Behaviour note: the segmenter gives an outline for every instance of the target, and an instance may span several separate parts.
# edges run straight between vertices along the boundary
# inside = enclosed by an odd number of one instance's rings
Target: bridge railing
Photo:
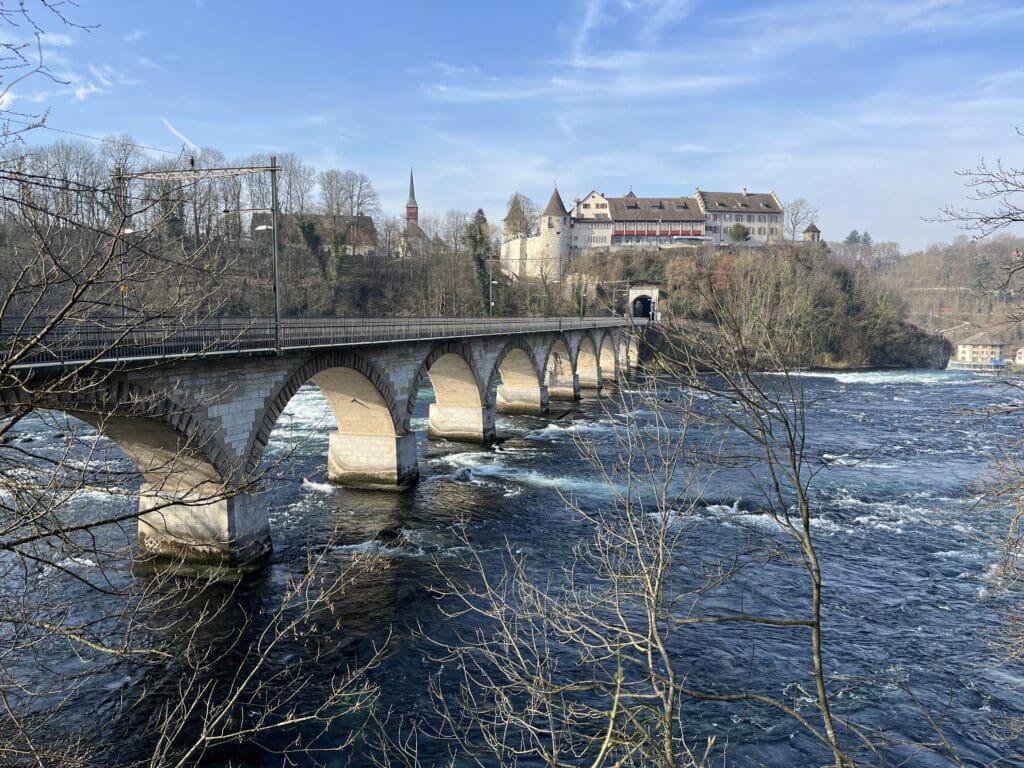
[[[405,341],[430,340],[621,326],[635,321],[624,317],[466,318],[344,318],[326,317],[282,319],[279,333],[273,317],[222,317],[205,319],[190,325],[184,322],[156,319],[137,324],[127,324],[120,318],[97,318],[59,325],[34,341],[46,326],[41,321],[17,323],[7,321],[0,329],[0,344],[8,361],[17,354],[16,367],[34,367],[132,360],[272,352]]]

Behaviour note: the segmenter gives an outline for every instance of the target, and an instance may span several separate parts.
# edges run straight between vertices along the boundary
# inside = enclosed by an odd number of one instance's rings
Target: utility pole
[[[126,180],[122,168],[118,165],[114,170],[112,181],[114,209],[114,247],[118,259],[120,303],[122,322],[127,325],[127,296],[129,288],[127,282],[127,268],[126,259],[128,247],[125,238],[127,221]]]
[[[493,316],[494,301],[493,298],[493,286],[498,282],[493,279],[493,260],[488,258],[488,311],[489,317]]]
[[[277,173],[280,169],[276,162],[276,157],[271,157],[271,166],[238,166],[197,169],[192,161],[187,169],[178,169],[167,171],[147,171],[125,174],[120,168],[115,174],[115,179],[120,175],[122,194],[127,195],[125,185],[129,179],[146,179],[185,182],[195,185],[198,181],[263,173],[269,171],[271,176],[272,207],[271,215],[273,270],[275,313],[274,345],[276,351],[280,352],[283,345],[280,303],[280,280],[278,264],[278,251],[279,237],[278,232]],[[128,218],[127,214],[122,214],[122,229]]]
[[[272,253],[273,265],[275,323],[275,348],[278,354],[282,352],[279,265],[278,244],[279,240],[278,231],[278,208],[277,177],[278,167],[276,161],[276,156],[272,156],[269,170],[271,179]]]

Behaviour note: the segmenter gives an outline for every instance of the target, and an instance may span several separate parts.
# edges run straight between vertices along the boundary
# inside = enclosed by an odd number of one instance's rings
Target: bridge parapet
[[[122,318],[101,318],[75,321],[59,325],[44,336],[31,352],[19,359],[16,368],[67,366],[88,362],[92,364],[218,355],[271,353],[398,342],[456,339],[620,327],[647,322],[621,317],[468,318],[287,318],[281,321],[279,335],[273,317],[223,317],[205,319],[192,323],[157,319],[127,326]],[[0,329],[0,345],[7,351],[21,348],[44,328],[42,321],[22,322],[7,318]]]

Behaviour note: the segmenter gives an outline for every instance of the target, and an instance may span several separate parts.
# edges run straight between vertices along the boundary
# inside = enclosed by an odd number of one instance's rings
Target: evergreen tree
[[[478,209],[472,220],[466,227],[464,238],[467,249],[472,257],[481,291],[481,303],[486,308],[489,300],[489,276],[486,263],[489,253],[490,237],[489,226],[485,215],[482,209]]]
[[[870,235],[866,230],[860,237],[860,243],[861,245],[870,247],[873,243],[873,240]]]
[[[862,241],[861,236],[858,231],[854,228],[847,236],[843,242],[847,245],[859,245]]]
[[[747,242],[750,238],[750,230],[742,224],[737,223],[730,227],[728,234],[733,241],[740,242]]]

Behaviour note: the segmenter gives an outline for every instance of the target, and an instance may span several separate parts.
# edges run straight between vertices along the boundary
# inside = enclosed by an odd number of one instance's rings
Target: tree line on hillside
[[[601,253],[582,257],[574,263],[570,275],[585,275],[598,286],[598,295],[608,305],[623,294],[628,285],[643,281],[664,285],[669,298],[660,306],[667,320],[711,324],[718,322],[710,307],[758,284],[772,299],[763,303],[765,312],[783,312],[787,323],[786,339],[793,344],[787,363],[799,367],[815,365],[868,366],[905,365],[935,366],[944,364],[948,351],[938,339],[931,339],[908,323],[906,308],[898,292],[880,282],[877,275],[862,266],[851,265],[832,255],[825,245],[778,243],[754,248],[739,246],[727,248],[675,248],[657,252]],[[752,315],[750,322],[763,325],[763,319]]]
[[[1024,247],[1024,238],[1003,234],[981,240],[959,236],[951,243],[936,243],[921,251],[906,254],[878,273],[880,282],[903,297],[910,320],[924,328],[955,338],[968,336],[980,329],[988,330],[1008,343],[1024,341],[1024,333],[1015,318],[1019,317],[1024,296],[1024,287],[1013,267]]]
[[[29,149],[14,141],[0,155],[0,275],[5,287],[13,285],[28,253],[37,252],[56,242],[86,261],[109,247],[121,252],[97,281],[107,287],[126,286],[93,302],[95,315],[143,314],[160,305],[159,287],[138,278],[167,252],[187,254],[188,268],[164,275],[164,283],[185,291],[199,279],[208,288],[200,305],[189,303],[195,313],[210,315],[269,315],[274,307],[270,175],[264,170],[272,159],[263,153],[230,160],[216,149],[198,149],[192,156],[154,162],[130,137],[114,136],[97,145],[76,141],[62,141]],[[482,210],[419,216],[420,244],[408,246],[405,218],[384,213],[371,180],[360,172],[343,169],[318,170],[293,153],[278,154],[279,268],[281,311],[287,316],[324,315],[353,316],[480,316],[491,311],[497,314],[558,314],[562,309],[553,289],[518,285],[489,262],[496,256],[500,240]],[[45,314],[67,296],[51,287],[41,304],[27,295],[11,309]],[[253,173],[221,175],[214,169],[252,167]],[[138,177],[138,172],[183,172],[169,178]],[[536,220],[535,205],[526,206]]]

